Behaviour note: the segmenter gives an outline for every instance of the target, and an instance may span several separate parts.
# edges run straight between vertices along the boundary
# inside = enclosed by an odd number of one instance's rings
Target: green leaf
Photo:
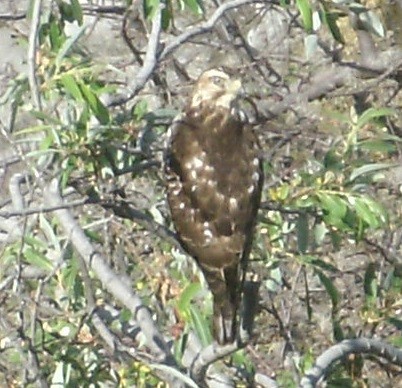
[[[392,153],[396,151],[397,149],[396,145],[387,140],[381,140],[375,139],[377,140],[367,140],[359,141],[358,144],[360,149],[363,150],[376,152],[385,154],[386,153]]]
[[[402,320],[398,319],[394,317],[391,317],[387,319],[387,323],[388,322],[398,329],[398,330],[402,330]],[[400,346],[402,346],[402,343],[400,343]],[[402,341],[402,338],[401,339]]]
[[[367,225],[373,228],[377,228],[380,224],[380,220],[378,218],[376,213],[372,211],[372,210],[368,205],[364,198],[356,198],[354,202],[354,207],[356,211],[358,217],[362,219]]]
[[[133,109],[132,113],[135,120],[138,121],[142,120],[147,113],[148,111],[148,105],[146,100],[144,98],[136,103]]]
[[[396,112],[395,110],[390,108],[368,108],[358,119],[356,125],[358,129],[361,128],[369,122],[375,118],[393,115],[397,113]]]
[[[81,26],[83,22],[83,14],[81,6],[78,0],[70,0],[71,4],[73,18],[77,21],[78,25]]]
[[[195,14],[198,15],[202,15],[203,13],[202,2],[199,0],[184,0],[184,2],[185,6]]]
[[[296,0],[296,4],[298,8],[301,15],[302,20],[304,27],[307,32],[311,32],[313,29],[313,25],[312,10],[310,4],[308,0]]]
[[[330,213],[339,218],[343,218],[346,214],[347,208],[346,203],[345,205],[344,200],[337,196],[320,192],[318,192],[317,195],[320,202],[324,210],[325,210]]]
[[[327,292],[331,299],[332,305],[334,310],[336,309],[339,302],[339,294],[336,287],[335,286],[331,280],[321,271],[316,269],[315,272],[318,276],[320,280]]]
[[[73,22],[74,20],[72,6],[63,1],[58,1],[59,10],[63,20],[65,20],[69,22]]]
[[[69,53],[71,49],[78,40],[84,33],[87,27],[83,24],[79,29],[74,32],[68,39],[66,39],[58,51],[55,61],[55,62],[57,69],[59,69],[63,60],[68,53]]]
[[[172,16],[170,7],[166,7],[166,5],[164,9],[163,7],[161,14],[162,24],[162,28],[165,32],[167,30],[169,26],[172,19]]]
[[[143,4],[144,8],[144,13],[146,17],[148,20],[152,20],[159,6],[160,2],[160,0],[144,0]]]
[[[345,339],[345,337],[341,325],[337,319],[333,319],[332,324],[333,322],[333,334],[335,341],[339,342]]]
[[[32,248],[27,248],[24,252],[24,256],[28,263],[29,263],[39,268],[47,271],[51,271],[53,270],[53,266],[51,261],[47,259],[45,255]]]
[[[316,256],[311,256],[310,259],[310,264],[314,266],[314,267],[318,267],[321,269],[335,273],[339,272],[338,268],[331,264],[315,257]]]
[[[107,109],[92,90],[86,85],[80,82],[80,89],[83,96],[85,100],[89,106],[91,110],[100,123],[104,125],[108,124],[110,120],[109,113]]]
[[[373,263],[369,263],[364,276],[364,290],[366,297],[370,300],[375,299],[378,295],[378,286],[375,271],[375,264]]]
[[[31,236],[28,235],[24,237],[25,243],[30,245],[33,248],[40,249],[44,249],[48,246],[46,242],[38,238]]]
[[[204,314],[202,314],[200,310],[196,306],[192,304],[189,309],[191,320],[192,325],[201,343],[204,347],[212,342],[212,336],[209,323],[206,319]]]
[[[320,3],[320,17],[323,23],[323,24],[327,26],[333,38],[340,43],[344,44],[345,43],[342,35],[336,22],[337,22],[338,16],[336,13],[332,12],[328,12],[325,3]]]
[[[324,221],[330,224],[343,230],[345,227],[344,219],[347,214],[347,206],[343,198],[341,198],[338,196],[325,193],[321,192],[317,192],[317,197],[324,212]]]
[[[60,79],[61,82],[68,93],[77,101],[83,101],[83,96],[82,96],[80,88],[74,77],[69,74],[63,74],[63,75]]]
[[[64,35],[60,29],[58,22],[56,20],[52,20],[50,24],[49,37],[52,49],[52,51],[56,52],[58,51],[65,40],[65,36]]]
[[[196,283],[192,283],[187,286],[182,292],[176,306],[180,313],[186,315],[188,314],[188,311],[192,301],[198,293],[202,290],[202,285],[198,282]]]
[[[40,215],[39,213],[39,220],[40,230],[45,234],[49,245],[51,244],[53,247],[57,252],[61,252],[61,247],[59,241],[59,240],[56,235],[54,229],[42,212]]]
[[[371,164],[367,164],[363,166],[357,168],[353,170],[349,178],[350,182],[361,176],[364,175],[375,172],[388,169],[395,167],[398,167],[398,164],[382,163],[375,163]]]
[[[297,238],[298,252],[302,254],[305,254],[308,248],[309,238],[309,232],[308,217],[306,213],[301,213],[298,217],[296,228],[297,228]]]

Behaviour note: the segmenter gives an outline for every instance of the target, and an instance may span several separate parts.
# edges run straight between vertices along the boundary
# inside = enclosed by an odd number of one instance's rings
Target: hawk
[[[202,271],[213,295],[213,329],[214,337],[220,345],[234,341],[237,333],[237,312],[240,302],[244,274],[251,246],[256,218],[260,202],[263,178],[258,139],[251,126],[242,120],[243,115],[236,107],[241,87],[240,80],[232,80],[224,71],[213,69],[203,73],[196,82],[191,99],[184,112],[175,119],[170,129],[169,142],[165,156],[166,191],[172,219],[180,242],[186,252],[195,259]]]

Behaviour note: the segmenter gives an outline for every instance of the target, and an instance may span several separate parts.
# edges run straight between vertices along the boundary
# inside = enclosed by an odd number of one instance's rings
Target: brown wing
[[[165,170],[167,178],[167,195],[173,221],[179,238],[185,250],[194,257],[203,271],[214,298],[214,334],[219,343],[233,342],[236,332],[236,318],[242,283],[242,274],[250,249],[255,221],[261,195],[262,175],[258,142],[252,130],[230,115],[227,109],[218,108],[213,111],[206,109],[199,111],[191,111],[173,124],[170,144],[166,157]]]

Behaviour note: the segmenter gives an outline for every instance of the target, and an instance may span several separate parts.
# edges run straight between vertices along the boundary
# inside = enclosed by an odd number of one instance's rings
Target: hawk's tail
[[[238,274],[238,268],[227,268],[223,270],[204,270],[205,277],[208,283],[213,296],[213,334],[216,341],[221,345],[234,342],[237,334],[237,314],[240,301],[241,283]]]

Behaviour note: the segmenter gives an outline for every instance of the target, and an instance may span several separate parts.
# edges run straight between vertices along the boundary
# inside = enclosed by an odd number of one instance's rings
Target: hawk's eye
[[[224,79],[220,77],[216,76],[212,76],[214,77],[211,77],[211,81],[216,85],[218,86],[222,86],[224,81]]]

